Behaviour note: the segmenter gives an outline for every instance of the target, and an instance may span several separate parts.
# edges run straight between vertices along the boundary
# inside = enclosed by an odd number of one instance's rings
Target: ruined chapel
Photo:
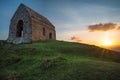
[[[46,18],[43,16],[39,14],[33,10],[23,4],[20,4],[20,5],[17,10],[14,14],[11,20],[9,30],[9,35],[7,41],[7,42],[16,44],[23,43],[30,43],[36,41],[51,40],[56,40],[56,33],[54,25]]]

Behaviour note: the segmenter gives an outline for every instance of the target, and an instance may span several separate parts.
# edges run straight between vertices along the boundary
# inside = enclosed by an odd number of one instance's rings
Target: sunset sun
[[[102,43],[100,43],[104,46],[108,46],[106,47],[110,46],[113,46],[114,44],[114,40],[115,39],[111,38],[110,33],[111,35],[111,32],[107,32],[109,31],[105,32],[105,35],[102,39]]]
[[[113,44],[111,40],[104,40],[102,43],[103,46],[111,46]]]

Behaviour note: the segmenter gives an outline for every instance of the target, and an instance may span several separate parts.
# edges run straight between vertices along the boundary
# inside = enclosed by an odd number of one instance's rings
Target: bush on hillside
[[[54,68],[54,67],[63,63],[64,63],[64,62],[66,59],[60,56],[58,57],[57,57],[50,59],[43,59],[40,66],[42,69],[49,69]]]

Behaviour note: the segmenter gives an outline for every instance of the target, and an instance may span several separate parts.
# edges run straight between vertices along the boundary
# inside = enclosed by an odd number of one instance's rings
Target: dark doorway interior
[[[21,20],[19,20],[17,26],[16,33],[16,37],[22,37],[23,35],[23,21]]]
[[[49,39],[52,39],[52,33],[49,33]]]

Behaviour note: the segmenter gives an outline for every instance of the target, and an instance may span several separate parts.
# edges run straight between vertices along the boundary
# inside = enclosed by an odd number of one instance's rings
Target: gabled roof
[[[25,8],[28,12],[30,15],[30,17],[37,19],[38,21],[42,21],[44,23],[53,27],[55,26],[48,20],[48,19],[43,16],[39,14],[35,11],[25,5],[21,3],[19,7],[24,6],[22,7],[26,7]]]

